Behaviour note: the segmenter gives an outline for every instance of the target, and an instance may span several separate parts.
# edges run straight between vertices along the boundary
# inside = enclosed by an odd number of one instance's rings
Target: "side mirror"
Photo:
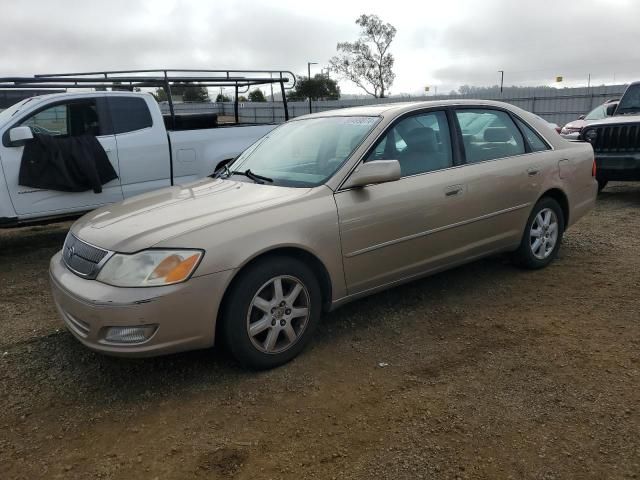
[[[367,185],[385,183],[399,180],[401,177],[401,169],[398,160],[377,160],[362,163],[355,170],[344,185],[345,188],[363,187]]]
[[[578,120],[583,120],[585,117],[584,113],[582,116],[581,114],[578,118]]]
[[[26,126],[13,127],[9,132],[9,140],[11,146],[24,146],[25,142],[34,138],[33,133],[30,127]]]
[[[617,105],[617,103],[612,103],[606,106],[606,115],[609,116],[613,116],[615,112]]]

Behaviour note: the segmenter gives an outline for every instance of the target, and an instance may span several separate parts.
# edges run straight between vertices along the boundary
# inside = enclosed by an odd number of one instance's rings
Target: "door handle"
[[[538,175],[539,171],[539,168],[535,167],[533,167],[528,169],[527,168],[527,172],[528,176],[534,176]]]
[[[463,190],[463,186],[461,185],[454,185],[447,187],[445,190],[445,196],[455,196],[460,194]]]

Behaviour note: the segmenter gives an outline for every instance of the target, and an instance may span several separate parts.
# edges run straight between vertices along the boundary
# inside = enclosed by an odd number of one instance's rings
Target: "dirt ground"
[[[203,351],[145,360],[111,359],[86,350],[65,331],[54,310],[48,289],[47,268],[49,257],[61,246],[69,224],[0,231],[0,478],[173,479],[307,479],[619,479],[640,477],[640,184],[613,184],[601,194],[596,210],[568,232],[558,260],[545,270],[532,272],[514,269],[504,257],[491,258],[362,300],[325,316],[312,347],[289,365],[263,373],[243,371],[221,352]]]

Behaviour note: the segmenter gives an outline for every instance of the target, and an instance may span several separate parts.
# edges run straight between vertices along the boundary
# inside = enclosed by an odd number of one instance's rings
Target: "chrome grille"
[[[101,266],[101,262],[106,259],[109,252],[86,243],[76,237],[70,233],[66,238],[62,254],[63,259],[68,268],[82,277],[92,279],[96,277]]]
[[[593,129],[597,131],[597,136],[593,145],[595,153],[614,153],[637,152],[640,148],[640,124],[627,124],[625,125],[597,126],[588,128],[589,130]]]

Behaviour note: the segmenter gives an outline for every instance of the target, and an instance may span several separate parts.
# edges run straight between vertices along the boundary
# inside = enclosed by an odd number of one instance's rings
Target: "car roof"
[[[305,115],[295,118],[318,118],[332,116],[387,116],[394,117],[406,112],[422,108],[428,108],[452,106],[490,106],[503,108],[507,108],[513,110],[517,108],[512,105],[502,102],[489,100],[453,99],[449,100],[419,101],[379,104],[364,106],[351,107]]]
[[[46,100],[52,100],[68,98],[73,98],[94,97],[104,95],[118,95],[133,96],[148,95],[144,92],[116,91],[98,91],[80,92],[74,91],[72,92],[59,92],[33,96],[33,101],[42,102]]]

